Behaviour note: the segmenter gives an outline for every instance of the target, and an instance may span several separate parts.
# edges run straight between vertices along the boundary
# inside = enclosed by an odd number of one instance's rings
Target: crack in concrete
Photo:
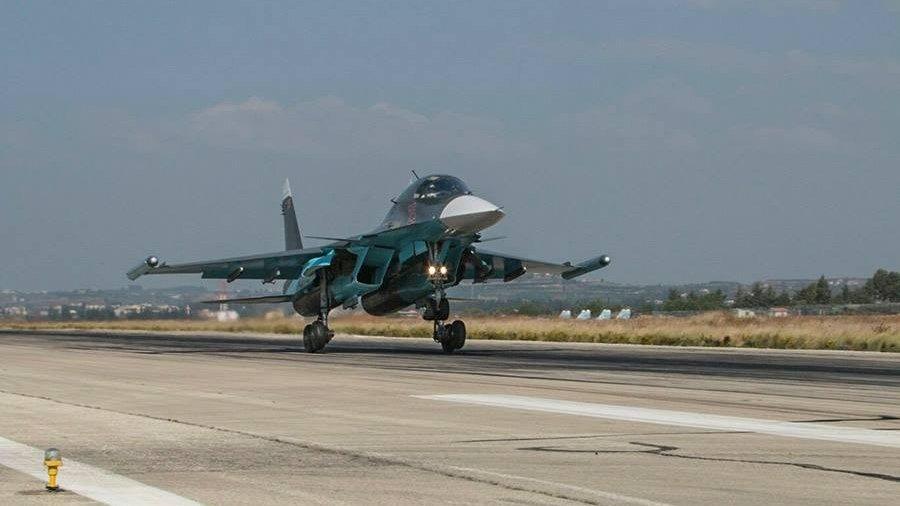
[[[900,476],[896,476],[880,473],[834,468],[808,463],[781,461],[708,457],[693,455],[675,454],[680,448],[673,446],[662,445],[633,441],[628,444],[647,447],[643,450],[588,450],[557,448],[550,446],[523,447],[517,450],[568,453],[592,453],[596,455],[602,454],[623,453],[649,454],[682,459],[721,462],[790,466],[804,469],[853,475],[861,477],[877,479],[892,482],[900,482]]]
[[[498,442],[537,441],[576,439],[586,439],[612,437],[635,436],[668,435],[707,435],[730,434],[749,434],[753,432],[745,431],[705,431],[683,432],[673,432],[653,432],[631,433],[626,434],[618,433],[591,435],[565,436],[545,437],[517,438],[508,438],[486,439],[456,441],[452,443],[475,443]]]

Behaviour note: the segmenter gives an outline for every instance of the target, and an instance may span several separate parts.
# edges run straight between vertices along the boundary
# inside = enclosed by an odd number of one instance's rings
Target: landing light
[[[430,280],[441,280],[446,278],[448,273],[448,268],[444,265],[437,264],[433,265],[427,265],[426,272]]]

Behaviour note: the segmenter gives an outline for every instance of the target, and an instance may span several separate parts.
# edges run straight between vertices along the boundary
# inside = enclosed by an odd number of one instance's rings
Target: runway
[[[878,353],[681,348],[582,344],[470,341],[460,354],[444,355],[437,344],[425,339],[337,336],[322,354],[305,354],[297,337],[170,333],[30,332],[0,331],[0,504],[79,504],[145,500],[165,494],[173,501],[219,504],[482,504],[892,504],[900,494],[900,355]],[[62,494],[42,493],[40,460],[28,464],[34,452],[54,445],[63,451]]]

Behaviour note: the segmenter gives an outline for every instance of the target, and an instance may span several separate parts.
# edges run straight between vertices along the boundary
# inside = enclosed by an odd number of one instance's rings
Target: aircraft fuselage
[[[471,193],[462,181],[452,176],[428,176],[414,182],[398,197],[380,226],[368,234],[353,238],[354,243],[362,245],[337,252],[329,264],[333,279],[329,280],[329,307],[336,307],[348,300],[346,291],[362,292],[362,307],[372,315],[384,315],[411,305],[434,292],[434,275],[429,275],[429,266],[446,269],[441,281],[447,286],[457,285],[466,273],[467,249],[478,237],[479,232],[497,223],[505,215],[499,207]],[[315,316],[321,309],[320,290],[303,290],[299,281],[290,281],[285,286],[285,292],[303,293],[293,301],[294,310],[303,316]],[[366,285],[373,285],[372,291],[365,291]]]

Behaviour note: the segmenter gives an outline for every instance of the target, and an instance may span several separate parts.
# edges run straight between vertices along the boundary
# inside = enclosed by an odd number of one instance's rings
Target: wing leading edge
[[[295,279],[300,273],[303,266],[311,259],[324,254],[323,247],[296,250],[186,263],[170,265],[153,256],[147,258],[144,262],[127,272],[127,277],[133,281],[144,275],[153,274],[180,274],[199,273],[204,279],[226,279],[232,281],[237,278],[246,279],[260,279],[266,281],[274,281],[280,279]]]
[[[530,259],[522,257],[483,250],[477,250],[477,256],[485,265],[483,266],[490,270],[490,274],[482,279],[494,278],[509,281],[518,277],[526,272],[559,275],[565,279],[571,279],[605,267],[611,263],[611,258],[607,255],[602,255],[574,265],[570,262],[556,263]],[[471,276],[467,273],[467,277],[477,278],[477,273],[472,271]]]

